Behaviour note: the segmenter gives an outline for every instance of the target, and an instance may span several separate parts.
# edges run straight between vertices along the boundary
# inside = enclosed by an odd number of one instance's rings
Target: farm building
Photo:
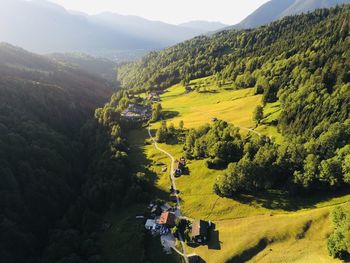
[[[186,165],[186,160],[183,158],[179,159],[181,160],[176,160],[174,166],[174,174],[178,176],[182,175],[184,171],[184,169]]]
[[[170,228],[175,226],[175,221],[176,217],[174,213],[170,212],[163,212],[160,217],[158,222],[160,225],[164,225]]]
[[[203,244],[207,243],[208,239],[208,234],[210,226],[209,222],[208,222],[201,220],[197,220],[199,221],[194,221],[192,224],[192,235],[191,237],[194,242],[199,244]]]
[[[148,219],[145,224],[145,228],[148,230],[152,230],[156,224],[155,222],[156,221],[152,219]]]

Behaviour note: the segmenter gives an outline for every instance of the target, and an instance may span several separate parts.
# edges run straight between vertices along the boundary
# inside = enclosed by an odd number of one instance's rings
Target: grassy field
[[[176,85],[168,89],[170,90],[161,96],[163,110],[170,118],[168,119],[169,123],[178,124],[180,120],[183,120],[186,128],[196,128],[206,123],[210,123],[213,117],[233,123],[238,126],[249,127],[253,127],[252,114],[255,108],[261,101],[261,95],[254,96],[254,89],[247,89],[235,91],[230,90],[218,89],[215,91],[201,93],[195,92],[186,93],[184,87],[180,85]]]
[[[341,262],[331,258],[328,254],[326,247],[326,239],[331,229],[328,217],[329,213],[334,206],[340,204],[345,204],[350,200],[350,196],[345,193],[339,193],[339,197],[333,196],[313,198],[302,197],[298,198],[289,196],[284,193],[274,192],[257,195],[255,197],[247,196],[239,200],[220,198],[213,193],[212,189],[216,176],[223,171],[208,170],[201,161],[191,161],[188,165],[190,169],[190,175],[186,175],[177,179],[177,185],[181,192],[182,213],[190,218],[212,220],[216,225],[216,230],[213,234],[214,237],[209,245],[195,248],[187,247],[187,253],[196,253],[206,262],[322,262]],[[166,192],[170,184],[168,173],[162,173],[159,163],[169,163],[168,159],[162,154],[155,150],[152,145],[142,145],[143,150],[153,165],[149,166],[150,170],[158,175],[157,187]],[[179,158],[182,154],[182,147],[178,145],[171,145],[161,144],[160,146]],[[142,131],[136,131],[138,137]]]
[[[186,128],[197,128],[200,126],[211,122],[213,118],[224,120],[238,126],[246,128],[252,128],[264,135],[274,138],[277,143],[282,142],[282,135],[277,132],[277,127],[272,125],[272,121],[278,118],[280,111],[279,103],[273,103],[265,105],[264,110],[265,117],[259,127],[255,128],[256,124],[252,120],[253,113],[256,106],[261,104],[262,95],[254,95],[254,88],[239,90],[232,90],[227,87],[219,87],[209,78],[205,78],[191,81],[191,87],[201,86],[205,88],[205,91],[199,92],[195,91],[187,93],[184,87],[180,84],[172,86],[161,97],[161,103],[168,123],[173,123],[176,127],[182,119]],[[154,127],[159,127],[159,122]],[[247,132],[242,129],[242,134]]]
[[[347,192],[336,195],[311,197],[303,196],[291,196],[284,192],[272,191],[265,193],[257,193],[253,196],[242,196],[236,199],[220,198],[212,192],[216,177],[224,171],[207,169],[203,160],[188,161],[190,173],[175,180],[180,193],[182,211],[185,216],[195,219],[211,220],[216,224],[216,230],[211,233],[212,237],[209,246],[191,247],[186,248],[187,253],[197,253],[206,263],[238,262],[340,262],[329,257],[326,247],[326,240],[331,228],[328,216],[333,207],[340,204],[349,206],[350,196]],[[196,92],[186,93],[184,87],[175,85],[162,95],[162,105],[169,123],[174,123],[176,127],[180,120],[184,120],[186,128],[194,128],[210,122],[213,117],[231,122],[238,126],[247,127],[255,127],[251,117],[254,109],[261,101],[261,96],[255,96],[253,89],[249,89],[237,91],[220,89],[207,80],[198,80],[191,83],[192,86],[205,86],[206,93],[200,93]],[[133,163],[134,172],[140,171],[146,173],[155,186],[155,196],[165,199],[169,198],[169,191],[170,181],[169,176],[170,162],[169,158],[157,150],[149,142],[146,129],[139,129],[131,132],[128,139],[131,148],[130,159]],[[280,106],[277,102],[264,106],[264,119],[256,131],[274,138],[277,143],[284,141],[275,126],[271,125],[280,113]],[[148,242],[148,247],[146,251],[153,250],[152,259],[148,254],[149,262],[169,262],[178,261],[176,257],[164,258],[159,248],[159,243],[155,239]],[[183,145],[174,145],[160,144],[160,146],[178,159],[183,155]],[[113,232],[113,236],[106,235],[106,254],[110,254],[110,259],[117,259],[116,255],[110,245],[116,236],[127,234],[122,232]],[[135,211],[129,211],[124,217],[116,216],[115,222],[122,225],[131,213],[134,217]],[[137,247],[138,242],[135,237],[135,251],[125,251],[129,253],[142,253]],[[168,167],[168,172],[161,172],[164,166]],[[129,225],[135,230],[135,226]],[[158,123],[153,126],[157,128]]]
[[[306,212],[301,212],[285,215],[264,215],[232,220],[227,220],[216,222],[216,231],[211,234],[214,238],[209,245],[196,248],[187,247],[187,253],[197,253],[201,258],[207,262],[270,262],[303,262],[307,263],[312,262],[340,262],[329,257],[326,247],[326,238],[330,230],[330,226],[328,220],[329,209],[325,208]]]

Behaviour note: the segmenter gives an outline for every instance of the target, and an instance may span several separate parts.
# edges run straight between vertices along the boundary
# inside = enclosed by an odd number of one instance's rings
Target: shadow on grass
[[[207,93],[211,94],[215,94],[219,92],[216,90],[201,90],[196,92],[199,92],[197,93],[203,94]]]
[[[163,111],[162,114],[163,119],[165,120],[177,117],[179,114],[179,112],[175,111]]]
[[[265,249],[269,243],[269,241],[268,240],[264,238],[265,239],[261,239],[258,244],[253,247],[249,248],[241,253],[240,255],[235,256],[229,260],[228,259],[227,263],[243,263],[248,261]]]
[[[154,165],[153,161],[149,160],[146,153],[144,148],[145,146],[145,142],[149,137],[148,133],[146,129],[141,129],[139,130],[133,130],[129,132],[128,138],[130,149],[129,153],[130,167],[132,173],[142,172],[142,173],[146,174],[149,181],[152,186],[152,196],[157,197],[164,199],[169,199],[169,193],[161,190],[155,186],[158,179],[158,175],[149,168]],[[162,166],[159,162],[157,165]],[[152,131],[153,137],[154,135],[154,131]],[[170,163],[170,158],[169,161]]]
[[[263,192],[258,192],[253,195],[243,194],[235,196],[232,199],[244,204],[256,204],[269,209],[281,209],[287,211],[296,211],[302,209],[311,208],[315,208],[317,203],[330,201],[331,199],[339,197],[350,194],[350,189],[343,189],[331,192],[328,191],[308,193],[291,193],[286,191],[278,190],[271,190]]]
[[[208,241],[207,246],[209,250],[221,250],[221,243],[219,236],[219,231],[215,229],[217,228],[213,222],[212,225],[210,229],[208,231]],[[204,246],[200,244],[189,242],[186,244],[190,247],[195,248],[202,246]]]
[[[205,263],[207,262],[198,255],[194,254],[191,255],[188,255],[188,261],[189,263],[193,262],[200,263]]]
[[[211,250],[221,250],[221,244],[219,236],[219,232],[217,229],[216,231],[214,227],[210,229],[209,236],[208,249]]]

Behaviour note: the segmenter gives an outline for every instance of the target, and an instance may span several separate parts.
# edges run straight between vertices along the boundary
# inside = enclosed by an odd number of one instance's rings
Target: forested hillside
[[[164,89],[183,80],[192,79],[218,74],[221,79],[235,81],[238,75],[241,80],[245,73],[252,75],[253,81],[247,83],[249,79],[243,79],[243,84],[254,85],[258,78],[257,72],[261,72],[261,68],[276,64],[282,64],[285,60],[296,58],[298,54],[304,59],[316,57],[316,52],[324,54],[321,62],[325,64],[330,59],[334,59],[336,48],[347,52],[348,42],[344,40],[348,36],[349,26],[349,5],[342,8],[322,9],[310,14],[293,17],[288,17],[271,25],[252,30],[236,31],[232,30],[220,32],[212,36],[200,36],[159,52],[153,52],[139,61],[125,65],[118,70],[118,76],[124,88],[145,89],[160,88]]]
[[[199,37],[160,52],[150,54],[140,61],[126,65],[119,69],[119,77],[124,88],[136,90],[165,89],[171,85],[180,82],[186,85],[190,80],[207,76],[215,76],[218,85],[235,89],[255,88],[256,94],[263,94],[262,105],[279,101],[282,113],[274,122],[284,137],[289,139],[282,146],[265,139],[261,141],[249,140],[240,141],[239,137],[227,140],[230,128],[226,128],[227,124],[221,124],[223,132],[214,132],[208,127],[189,132],[185,148],[189,158],[212,158],[207,165],[231,163],[225,174],[219,178],[215,189],[218,194],[229,196],[243,192],[253,192],[259,189],[279,188],[312,190],[319,189],[335,189],[349,183],[350,103],[350,5],[331,9],[321,9],[309,14],[289,17],[267,26],[252,30],[221,32],[211,37]],[[214,144],[205,145],[209,141]]]
[[[112,139],[110,124],[93,119],[95,109],[107,102],[112,92],[103,80],[80,71],[54,62],[44,57],[33,54],[6,44],[1,44],[0,49],[0,261],[9,263],[24,262],[101,262],[97,240],[104,213],[109,210],[112,204],[129,204],[134,198],[126,198],[129,187],[133,187],[133,180],[127,169],[126,141],[122,138],[122,129],[114,130]],[[119,121],[114,118],[113,127],[117,127]]]
[[[117,63],[107,59],[99,58],[94,57],[86,54],[80,53],[57,53],[47,56],[65,64],[71,65],[71,66],[82,70],[87,72],[91,74],[107,80],[112,83],[116,83],[116,69]]]

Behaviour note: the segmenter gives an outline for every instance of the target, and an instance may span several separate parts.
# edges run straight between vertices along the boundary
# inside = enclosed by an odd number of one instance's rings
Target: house
[[[174,166],[174,172],[175,176],[179,176],[183,174],[185,166],[186,166],[186,161],[183,157],[179,160],[176,160]]]
[[[158,224],[167,226],[167,227],[171,228],[175,226],[176,225],[175,221],[176,217],[174,213],[170,212],[167,211],[162,213],[159,219]]]
[[[192,224],[191,238],[193,242],[200,244],[206,244],[208,240],[208,234],[210,226],[210,223],[202,220],[197,220],[199,221],[194,221]]]
[[[182,166],[179,162],[179,161],[176,160],[174,166],[174,172],[175,176],[180,176],[182,173]]]
[[[153,91],[149,93],[147,99],[149,101],[154,102],[158,102],[160,101],[160,97],[158,92]]]
[[[183,157],[181,157],[179,161],[179,162],[184,168],[186,165],[186,159]]]
[[[148,219],[145,224],[145,228],[148,230],[150,230],[154,229],[154,228],[156,224],[155,220],[151,219]]]

